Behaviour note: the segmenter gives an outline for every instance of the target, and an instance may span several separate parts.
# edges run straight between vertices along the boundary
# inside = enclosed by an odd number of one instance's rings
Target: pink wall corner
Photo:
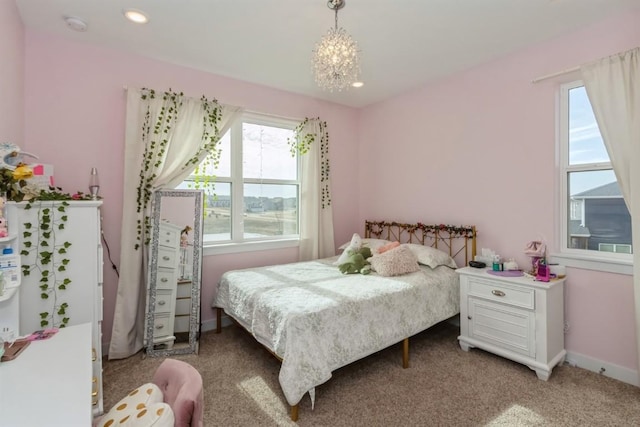
[[[342,106],[133,55],[27,31],[26,38],[25,102],[26,108],[25,145],[44,162],[53,164],[56,183],[68,192],[87,191],[90,167],[97,167],[100,175],[102,196],[105,200],[102,210],[104,234],[109,246],[113,262],[119,266],[122,204],[125,109],[125,86],[180,90],[188,96],[212,96],[224,104],[241,106],[249,110],[287,117],[320,117],[328,122],[331,139],[330,155],[332,167],[333,201],[336,241],[344,240],[353,232],[358,219],[353,215],[358,193],[357,185],[338,185],[352,180],[352,174],[357,165],[354,161],[358,153],[355,110]],[[221,273],[235,266],[247,267],[258,264],[293,261],[297,259],[297,251],[278,251],[271,253],[243,254],[204,257],[202,290],[202,322],[213,319],[215,314],[210,307],[214,289]],[[110,341],[118,279],[109,261],[105,257],[103,338]]]
[[[635,312],[633,294],[633,284],[630,276],[597,272],[572,268],[567,270],[567,278],[565,292],[565,319],[569,328],[565,336],[565,345],[569,351],[635,370],[637,370],[636,343]]]
[[[449,77],[363,110],[359,122],[360,144],[360,188],[376,191],[360,191],[359,214],[361,219],[368,218],[478,225],[478,249],[489,247],[508,259],[512,257],[522,266],[529,262],[523,251],[526,242],[539,237],[545,238],[553,251],[556,245],[556,194],[554,190],[558,172],[556,168],[556,104],[559,82],[579,79],[577,73],[532,85],[532,79],[635,47],[640,44],[640,9],[634,14],[615,17],[592,26]],[[633,316],[631,277],[572,270],[570,278],[571,296],[567,302],[567,317],[572,324],[572,333],[566,337],[568,350],[637,370]],[[601,294],[612,286],[613,281],[616,289],[607,298],[615,310],[593,310]],[[629,340],[624,342],[611,339],[612,332]],[[581,304],[586,304],[592,309],[587,312]],[[598,329],[586,325],[598,324]]]
[[[15,3],[11,1],[1,1],[0,6],[0,91],[2,95],[0,101],[0,143],[7,142],[13,143],[24,149],[24,90],[25,36],[24,28]]]

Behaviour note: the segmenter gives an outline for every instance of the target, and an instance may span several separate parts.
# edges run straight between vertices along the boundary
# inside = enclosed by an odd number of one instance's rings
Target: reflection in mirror
[[[203,190],[159,190],[154,193],[152,216],[152,237],[149,258],[147,309],[145,332],[146,351],[148,355],[157,356],[197,353],[200,330],[200,304],[202,245]]]

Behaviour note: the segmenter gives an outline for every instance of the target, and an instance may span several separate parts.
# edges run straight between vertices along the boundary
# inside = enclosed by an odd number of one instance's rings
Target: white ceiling
[[[53,33],[68,38],[122,50],[217,74],[310,96],[354,107],[362,107],[404,92],[437,78],[454,73],[585,26],[609,16],[640,7],[640,0],[346,0],[346,5],[339,13],[339,23],[360,45],[363,88],[331,93],[317,89],[311,71],[311,54],[316,42],[334,25],[334,12],[327,8],[325,0],[15,0],[27,31]],[[151,19],[147,25],[135,25],[125,20],[122,13],[123,8],[135,8],[145,11]],[[63,15],[79,16],[89,24],[87,32],[74,32],[64,24]]]

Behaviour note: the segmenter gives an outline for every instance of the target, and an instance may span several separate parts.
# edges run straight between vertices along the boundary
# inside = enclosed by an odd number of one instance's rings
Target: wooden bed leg
[[[403,368],[406,369],[409,367],[409,338],[405,338],[403,342]]]
[[[222,308],[217,307],[216,310],[216,332],[217,334],[221,333],[221,326],[222,312]]]
[[[292,421],[296,422],[298,419],[298,411],[299,407],[297,403],[296,405],[291,406],[291,412],[290,417]]]

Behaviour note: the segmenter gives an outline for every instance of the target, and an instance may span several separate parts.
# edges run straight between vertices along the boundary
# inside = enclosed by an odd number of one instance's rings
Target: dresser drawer
[[[173,290],[175,288],[177,279],[176,278],[176,271],[173,269],[159,268],[157,272],[157,276],[156,289],[169,289]]]
[[[535,309],[535,291],[531,288],[505,284],[495,281],[489,281],[473,277],[468,279],[468,295],[475,296],[494,301],[515,306],[531,309]]]
[[[153,335],[155,339],[165,337],[163,336],[173,335],[173,325],[170,324],[171,318],[169,313],[164,313],[160,314],[156,314],[154,320]]]
[[[178,261],[178,254],[176,250],[177,249],[169,248],[158,247],[158,258],[157,263],[158,267],[172,268],[176,268]]]
[[[162,313],[170,313],[172,304],[175,298],[172,291],[168,290],[158,289],[156,294],[155,307],[155,311],[156,315]]]
[[[158,243],[160,247],[161,246],[176,247],[179,241],[179,236],[177,230],[168,228],[161,225],[159,229]]]
[[[175,320],[174,329],[175,327],[175,332],[183,333],[185,332],[189,332],[189,323],[190,317],[187,315],[176,315]]]
[[[185,299],[180,299],[176,300],[175,312],[176,316],[179,315],[189,315],[191,308],[191,301],[190,297]]]
[[[190,282],[186,283],[178,283],[177,288],[177,298],[190,298],[191,296],[191,290],[192,284],[193,283]]]

